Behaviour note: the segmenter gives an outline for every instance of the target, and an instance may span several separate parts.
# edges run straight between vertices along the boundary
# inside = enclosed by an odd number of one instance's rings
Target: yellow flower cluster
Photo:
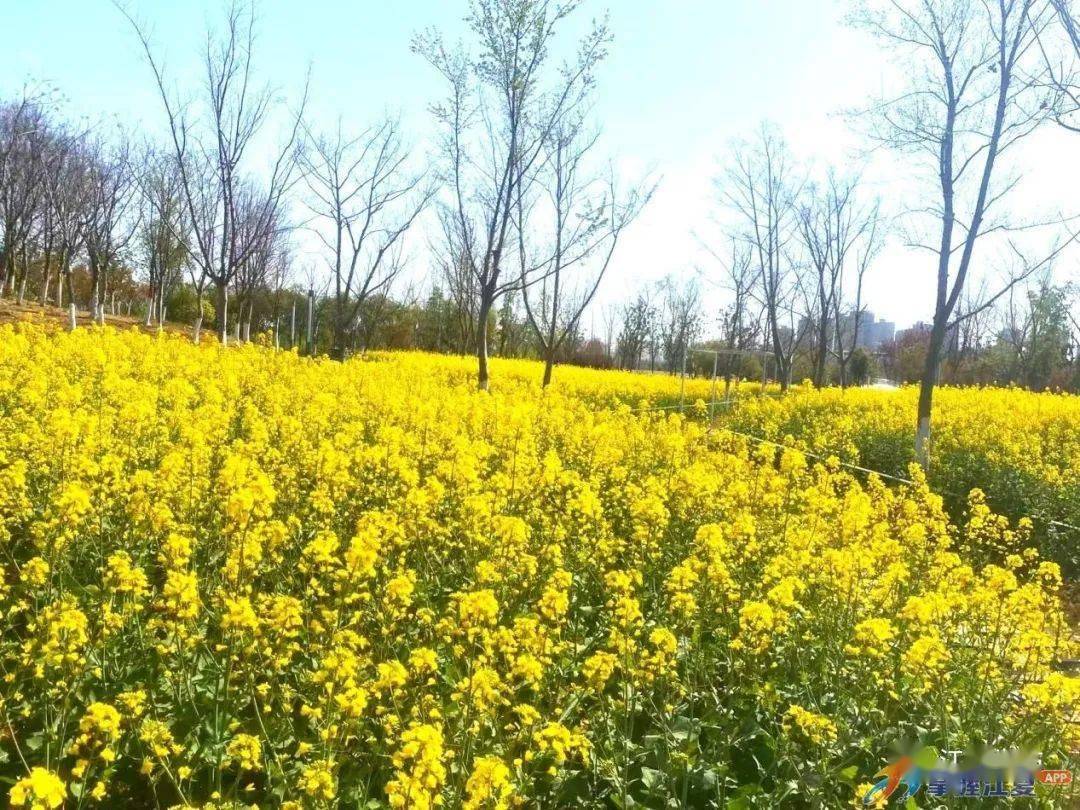
[[[817,746],[828,745],[837,739],[838,731],[836,725],[828,718],[805,709],[797,705],[793,705],[784,713],[783,724],[785,732],[790,736]]]
[[[1037,393],[1015,388],[939,388],[935,391],[929,480],[936,491],[944,493],[953,518],[968,520],[972,551],[986,558],[999,560],[1022,544],[1023,534],[1035,531],[1042,553],[1067,567],[1071,575],[1080,574],[1080,533],[1063,525],[1080,526],[1080,396],[1061,393]],[[732,429],[904,478],[914,458],[914,428],[918,387],[906,386],[896,390],[816,388],[796,385],[785,397],[744,397],[723,416]],[[1015,519],[1031,517],[1035,524],[1019,525],[1019,538],[994,531],[982,538],[984,524],[996,521],[989,508]],[[981,489],[980,495],[969,504],[968,492]]]
[[[12,807],[28,807],[34,810],[55,810],[63,805],[67,791],[64,783],[54,774],[44,768],[35,766],[26,777],[19,780],[11,789],[9,799]]]
[[[977,532],[956,527],[924,478],[902,488],[864,480],[791,449],[776,452],[687,414],[635,411],[636,404],[678,397],[678,381],[656,376],[562,369],[547,392],[537,388],[538,366],[521,361],[495,362],[492,392],[475,391],[465,359],[406,354],[336,363],[254,345],[226,348],[94,327],[69,334],[9,325],[0,329],[0,544],[4,545],[0,614],[0,766],[15,806],[56,809],[70,797],[81,806],[469,807],[646,806],[837,806],[852,801],[856,782],[875,773],[894,739],[918,737],[944,751],[971,742],[1038,749],[1059,763],[1079,744],[1080,681],[1060,665],[1079,653],[1062,607],[1060,569],[1024,546],[1028,535],[974,497]],[[999,564],[975,564],[972,548],[1009,547]]]

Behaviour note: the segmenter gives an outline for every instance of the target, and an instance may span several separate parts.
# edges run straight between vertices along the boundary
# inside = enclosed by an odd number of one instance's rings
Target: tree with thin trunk
[[[222,32],[208,31],[202,55],[203,91],[201,105],[182,101],[169,88],[161,59],[155,55],[148,31],[122,5],[116,5],[134,29],[154,77],[167,120],[171,144],[192,232],[191,258],[202,266],[200,272],[215,286],[218,339],[227,344],[229,288],[259,240],[244,240],[240,219],[253,213],[241,209],[249,200],[244,188],[252,183],[249,165],[255,141],[275,113],[276,95],[271,86],[257,86],[255,75],[256,17],[254,5],[236,1],[227,8]],[[307,93],[306,83],[302,98],[289,123],[287,133],[271,159],[259,185],[262,189],[254,231],[262,231],[282,213],[285,197],[298,178],[296,154]]]
[[[534,184],[538,199],[525,204],[526,188],[518,186],[517,218],[520,224],[530,220],[532,228],[517,227],[522,299],[527,320],[535,336],[544,365],[542,387],[550,384],[556,357],[577,330],[584,312],[593,299],[609,267],[622,234],[648,201],[654,189],[646,182],[625,194],[619,191],[613,169],[604,177],[589,173],[588,159],[599,135],[584,133],[584,122],[577,117],[557,127],[545,145],[543,160]]]
[[[698,281],[692,277],[680,283],[670,274],[657,285],[659,302],[655,324],[656,337],[663,355],[665,368],[668,372],[674,374],[685,368],[693,342],[696,338],[700,329],[701,312],[700,307],[701,299]]]
[[[1053,14],[1053,22],[1039,31],[1038,45],[1043,56],[1046,69],[1044,76],[1056,94],[1053,106],[1053,115],[1059,125],[1075,133],[1080,133],[1080,5],[1073,0],[1049,0]]]
[[[760,336],[760,317],[751,317],[751,308],[754,303],[753,292],[758,287],[760,270],[750,245],[740,238],[728,236],[728,254],[723,254],[706,241],[699,240],[703,247],[714,258],[721,268],[721,276],[717,286],[730,295],[730,299],[719,315],[722,348],[727,350],[720,355],[717,372],[725,379],[725,397],[729,391],[732,376],[741,366],[742,359],[740,353],[753,349]]]
[[[751,247],[757,268],[758,287],[755,294],[762,305],[766,319],[766,338],[774,359],[782,391],[786,391],[790,383],[793,358],[805,325],[800,326],[796,318],[796,297],[800,289],[803,268],[792,258],[798,232],[797,199],[802,185],[793,179],[794,170],[785,142],[772,127],[763,124],[755,143],[736,145],[731,165],[722,181],[722,193],[736,220],[738,236]]]
[[[97,141],[87,146],[87,195],[83,239],[90,279],[90,298],[88,306],[92,320],[104,322],[105,303],[104,299],[108,272],[135,234],[138,225],[137,210],[137,185],[131,159],[130,145],[122,135],[111,143]]]
[[[1038,36],[1052,18],[1052,7],[1044,0],[883,0],[866,7],[859,19],[896,52],[907,84],[900,93],[877,103],[871,111],[877,124],[874,134],[893,149],[918,157],[937,198],[927,211],[929,237],[913,243],[931,252],[936,266],[932,324],[920,388],[916,425],[916,457],[923,468],[929,467],[933,397],[948,333],[955,325],[957,303],[971,275],[976,249],[990,234],[1007,230],[1006,222],[992,219],[1019,181],[1003,175],[1002,158],[1047,119],[1052,106],[1037,45]],[[1019,280],[1014,274],[990,300],[995,300]],[[1045,263],[1024,261],[1024,276]]]
[[[408,171],[408,153],[402,141],[397,120],[389,119],[352,137],[343,134],[340,120],[334,134],[315,136],[309,132],[305,149],[300,156],[310,197],[307,204],[316,220],[309,226],[327,251],[333,289],[332,356],[343,360],[356,329],[357,320],[370,296],[385,295],[402,269],[401,248],[404,238],[432,197],[435,190],[423,187],[424,175]]]
[[[78,250],[83,244],[90,195],[88,162],[85,150],[85,137],[80,133],[58,132],[52,141],[46,162],[43,188],[49,211],[48,221],[53,232],[59,275],[56,294],[56,305],[62,309],[66,289],[69,312],[69,328],[74,330],[76,326],[76,308],[72,275],[72,265]]]
[[[620,368],[634,370],[639,367],[654,333],[657,314],[648,289],[641,289],[636,296],[624,305],[621,310],[621,323],[616,340],[615,355]]]
[[[515,228],[528,227],[515,217],[520,188],[530,185],[548,139],[579,105],[593,83],[595,68],[604,57],[609,39],[606,22],[595,22],[579,44],[574,59],[556,68],[551,54],[561,25],[581,4],[581,0],[475,0],[466,21],[479,46],[475,57],[448,49],[437,31],[418,36],[413,46],[445,79],[450,90],[446,99],[431,108],[442,131],[442,179],[448,191],[442,216],[448,251],[473,277],[478,298],[476,305],[478,387],[486,391],[489,381],[488,361],[489,321],[499,297],[521,286],[520,274],[506,271],[508,258],[512,261]]]
[[[234,281],[236,304],[234,323],[234,334],[238,340],[249,341],[258,293],[269,288],[276,261],[285,247],[285,237],[290,229],[283,218],[283,212],[277,211],[270,217],[264,216],[264,209],[267,203],[260,190],[252,184],[245,184],[242,189],[237,207],[238,215],[236,221],[237,243],[246,259],[238,265]]]
[[[880,202],[875,200],[873,204],[862,210],[862,219],[858,228],[859,234],[848,253],[853,253],[854,290],[848,299],[846,289],[849,262],[841,265],[838,284],[841,293],[834,297],[833,327],[835,331],[834,354],[837,361],[841,388],[847,387],[850,381],[849,370],[851,360],[859,346],[860,332],[867,312],[863,304],[864,284],[868,270],[882,248],[885,232],[880,213]],[[844,329],[844,311],[851,318],[850,329]]]
[[[16,273],[16,255],[27,251],[27,243],[35,226],[40,227],[42,211],[44,207],[44,161],[51,134],[51,124],[44,101],[39,94],[26,90],[16,102],[0,104],[0,296],[8,284],[13,283]],[[25,282],[25,272],[19,289]]]
[[[190,237],[189,218],[182,197],[179,174],[171,157],[151,152],[144,157],[142,170],[138,175],[142,211],[137,241],[147,273],[147,308],[144,325],[149,327],[156,316],[160,327],[164,321],[166,303],[172,290],[182,281],[185,267],[189,258],[188,246]]]
[[[842,177],[834,170],[830,170],[823,185],[808,185],[798,214],[800,238],[811,269],[811,302],[807,316],[813,324],[813,383],[820,387],[827,383],[827,360],[834,355],[839,361],[843,386],[847,361],[857,344],[860,317],[862,285],[867,267],[876,250],[866,249],[859,253],[860,243],[869,242],[871,249],[876,245],[878,206],[865,208],[858,202],[858,177]],[[845,273],[853,263],[856,269],[855,307],[849,335],[843,335],[843,310],[846,302]],[[845,348],[843,337],[850,341]]]

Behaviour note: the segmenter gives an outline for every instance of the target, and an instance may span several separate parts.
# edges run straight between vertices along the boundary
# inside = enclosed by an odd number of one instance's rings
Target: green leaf
[[[659,770],[647,767],[642,767],[641,772],[641,780],[646,789],[653,793],[663,786],[665,780],[665,776],[663,772]]]
[[[703,790],[712,795],[717,790],[720,780],[720,773],[714,769],[710,768],[702,771],[700,777]]]
[[[732,798],[728,800],[726,806],[727,810],[747,810],[755,805],[751,798],[764,795],[764,792],[759,784],[754,783],[741,786]]]

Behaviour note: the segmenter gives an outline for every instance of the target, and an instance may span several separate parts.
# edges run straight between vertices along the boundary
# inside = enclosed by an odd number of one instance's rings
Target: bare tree
[[[729,388],[732,376],[739,367],[741,361],[737,353],[753,348],[761,333],[759,326],[762,313],[758,312],[758,317],[752,317],[751,312],[755,301],[752,295],[759,284],[760,268],[756,262],[753,248],[746,242],[736,237],[729,237],[728,254],[724,255],[705,242],[701,243],[720,265],[722,276],[718,286],[730,294],[731,298],[719,315],[722,347],[730,351],[723,354],[717,369],[718,373],[725,378],[725,395]]]
[[[86,251],[90,281],[90,298],[88,307],[92,320],[104,320],[104,303],[107,287],[107,275],[112,265],[133,237],[138,224],[136,213],[137,185],[131,162],[130,146],[122,135],[110,144],[100,141],[87,145],[87,182],[83,243]]]
[[[1053,115],[1058,124],[1073,132],[1080,133],[1080,10],[1074,0],[1049,0],[1054,21],[1039,32],[1038,41],[1046,72],[1042,75],[1055,92]]]
[[[685,366],[690,348],[700,329],[700,289],[696,280],[692,278],[680,283],[670,274],[658,284],[659,302],[656,323],[656,335],[663,355],[665,368],[670,373],[676,373]]]
[[[404,237],[435,192],[421,187],[423,174],[410,173],[407,168],[408,153],[401,141],[398,122],[388,119],[352,138],[343,134],[340,122],[333,135],[311,136],[301,158],[305,179],[312,198],[307,204],[318,221],[312,229],[328,251],[333,287],[332,355],[340,359],[345,357],[349,335],[355,332],[356,321],[370,295],[385,294],[402,269],[400,248]]]
[[[170,293],[182,279],[188,257],[188,246],[190,237],[189,218],[182,196],[181,179],[172,157],[151,152],[146,155],[139,178],[142,212],[137,240],[147,272],[148,297],[145,324],[149,328],[155,315],[160,326],[165,319],[165,306]]]
[[[448,82],[449,96],[431,109],[442,129],[443,179],[449,192],[442,221],[450,255],[462,262],[474,279],[479,301],[476,306],[478,386],[485,391],[488,386],[488,346],[489,318],[499,297],[520,285],[520,274],[505,274],[506,251],[513,249],[513,229],[526,226],[514,219],[519,187],[530,183],[547,139],[578,105],[592,85],[595,67],[604,58],[609,37],[605,22],[595,23],[580,43],[573,61],[551,70],[551,52],[559,26],[581,4],[579,0],[475,0],[467,21],[480,46],[476,58],[448,50],[438,32],[430,32],[414,41],[414,50],[425,57]]]
[[[946,355],[950,373],[950,383],[962,382],[959,378],[960,372],[965,363],[975,358],[983,346],[992,309],[984,307],[983,303],[988,295],[986,282],[984,279],[977,288],[968,284],[957,303],[957,325],[954,331],[954,335]],[[1013,298],[1011,288],[1009,299]],[[972,313],[969,317],[966,313]]]
[[[736,147],[732,163],[723,180],[722,192],[738,221],[738,236],[751,247],[758,270],[758,289],[756,293],[763,307],[766,319],[766,339],[770,344],[782,390],[786,390],[790,382],[793,357],[800,338],[800,325],[796,318],[796,296],[800,288],[800,268],[792,257],[793,241],[797,235],[798,221],[796,203],[799,187],[793,180],[793,171],[786,144],[770,126],[763,125],[755,145],[742,144]]]
[[[16,255],[21,253],[25,259],[29,249],[27,244],[35,227],[40,227],[44,200],[43,172],[45,155],[49,142],[51,125],[44,99],[38,94],[25,89],[22,95],[16,102],[0,104],[0,296],[8,285],[14,286],[17,274]],[[19,285],[20,297],[26,283],[26,262]]]
[[[445,244],[431,252],[435,257],[437,275],[444,282],[456,325],[456,338],[453,346],[457,351],[475,353],[477,349],[478,321],[479,285],[470,265],[453,236],[455,229],[453,224],[446,221],[449,214],[446,210],[439,212]]]
[[[616,330],[619,320],[619,308],[616,303],[611,302],[604,306],[601,314],[601,318],[603,329],[603,338],[607,362],[613,365],[616,361],[616,345],[615,340],[616,334]]]
[[[544,365],[542,386],[549,385],[556,356],[578,329],[582,315],[594,297],[608,269],[623,231],[638,215],[651,196],[652,188],[644,184],[624,195],[619,193],[613,169],[606,179],[588,173],[588,158],[597,141],[597,134],[585,134],[581,118],[575,118],[556,127],[545,144],[543,160],[535,184],[539,199],[525,207],[526,188],[519,186],[517,203],[518,241],[522,299],[528,322],[537,340]],[[536,208],[543,208],[539,224],[532,216],[533,226],[525,232],[526,213],[536,214]],[[550,234],[539,235],[543,224],[549,227]]]
[[[621,324],[616,343],[616,357],[621,368],[633,370],[640,365],[643,354],[647,349],[655,328],[656,313],[648,289],[643,289],[630,301],[623,305],[621,313]]]
[[[830,355],[837,358],[842,386],[846,384],[846,366],[857,345],[862,316],[862,290],[866,271],[880,246],[879,205],[863,206],[858,199],[858,177],[842,177],[830,169],[822,186],[809,185],[799,212],[799,231],[812,272],[810,281],[811,293],[807,316],[812,321],[814,385],[821,386],[827,383],[827,360]],[[855,278],[854,300],[849,324],[845,322],[845,310],[849,304],[847,282],[852,274]]]
[[[1005,222],[991,219],[1018,181],[1011,177],[1002,181],[998,164],[1002,155],[1036,129],[1047,116],[1051,100],[1036,76],[1042,71],[1035,42],[1050,18],[1050,6],[1043,0],[892,0],[866,10],[864,22],[898,52],[909,85],[898,95],[876,105],[877,136],[897,150],[923,158],[939,199],[926,210],[932,235],[914,244],[933,253],[937,267],[932,326],[921,384],[916,427],[916,457],[925,468],[929,463],[933,395],[947,334],[955,322],[956,305],[968,279],[976,246],[989,233],[1008,230]],[[1014,275],[990,301],[995,300],[1019,279]],[[1044,263],[1024,261],[1025,275]]]
[[[76,329],[74,290],[72,279],[72,264],[77,252],[82,245],[87,221],[87,213],[90,190],[89,186],[90,174],[84,149],[85,139],[81,133],[59,132],[51,143],[46,160],[43,188],[49,209],[48,224],[52,231],[60,276],[57,287],[56,305],[62,309],[66,287],[69,310],[69,328]]]
[[[806,316],[813,321],[813,382],[817,387],[826,383],[826,364],[837,300],[841,294],[841,273],[846,256],[855,235],[852,219],[854,180],[842,179],[830,170],[823,188],[810,183],[798,210],[799,233],[812,270],[812,291]]]
[[[863,294],[865,278],[871,264],[877,256],[883,245],[885,230],[880,213],[880,202],[876,200],[872,205],[862,210],[862,218],[859,228],[859,234],[852,247],[854,258],[852,262],[855,280],[850,299],[846,290],[849,274],[847,265],[842,267],[839,285],[841,293],[834,298],[834,327],[836,334],[834,353],[837,360],[841,388],[849,384],[848,370],[851,359],[859,345],[860,332],[866,311],[863,305]],[[844,310],[852,317],[849,331],[844,328]]]
[[[127,10],[118,5],[137,35],[153,73],[166,116],[192,232],[191,256],[201,267],[201,273],[213,283],[217,293],[216,314],[219,340],[224,344],[228,338],[228,290],[259,241],[242,239],[241,217],[255,216],[254,231],[263,232],[282,212],[284,197],[297,179],[295,154],[307,95],[306,87],[282,143],[274,152],[262,182],[261,204],[256,210],[240,211],[245,201],[244,187],[251,182],[248,166],[253,143],[273,115],[276,104],[273,88],[256,85],[254,68],[256,15],[253,6],[235,1],[226,10],[223,33],[208,32],[202,56],[205,95],[200,106],[184,102],[169,90],[162,62],[155,56],[148,32]]]

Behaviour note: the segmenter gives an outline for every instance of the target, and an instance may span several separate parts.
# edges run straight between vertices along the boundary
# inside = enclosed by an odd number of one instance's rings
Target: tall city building
[[[870,351],[878,351],[883,344],[894,339],[896,331],[894,322],[876,319],[874,313],[864,309],[859,315],[859,328],[857,345]]]

